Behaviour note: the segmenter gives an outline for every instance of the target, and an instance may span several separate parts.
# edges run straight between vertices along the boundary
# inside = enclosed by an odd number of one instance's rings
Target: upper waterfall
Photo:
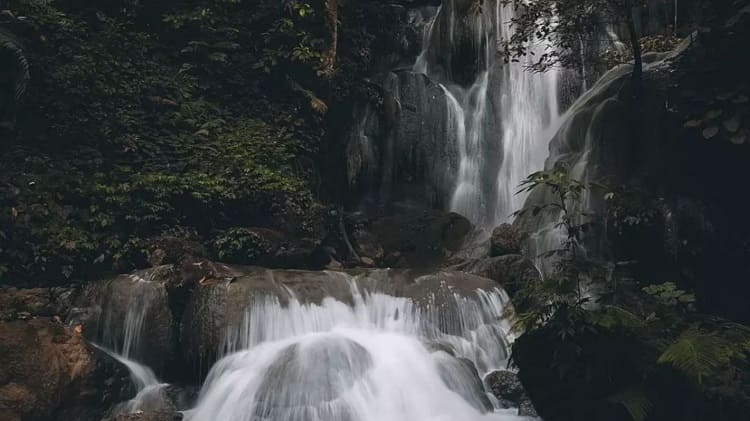
[[[558,68],[537,74],[528,69],[534,56],[516,61],[503,58],[503,42],[511,36],[515,7],[495,0],[470,1],[460,0],[445,0],[432,18],[423,25],[422,49],[411,68],[394,70],[383,82],[385,93],[385,118],[375,118],[371,108],[361,114],[348,145],[350,182],[359,183],[360,192],[375,192],[368,197],[383,205],[395,201],[416,202],[462,214],[482,229],[512,220],[512,213],[522,206],[525,196],[516,192],[518,185],[529,173],[542,169],[548,150],[548,142],[559,125]],[[543,54],[550,46],[540,44],[529,46],[536,56]]]

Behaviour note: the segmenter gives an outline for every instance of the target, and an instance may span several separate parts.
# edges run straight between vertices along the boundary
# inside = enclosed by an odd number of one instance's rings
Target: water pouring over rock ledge
[[[185,292],[175,288],[177,267],[163,266],[91,285],[79,297],[71,324],[81,324],[84,334],[96,341],[108,339],[117,353],[130,346],[130,356],[147,355],[155,366],[168,367],[170,362],[153,359],[179,359],[199,375],[210,367],[195,407],[185,412],[185,419],[361,420],[380,419],[386,411],[388,420],[440,420],[447,416],[465,419],[516,419],[517,409],[501,409],[501,403],[487,392],[481,377],[507,366],[510,331],[506,318],[510,299],[495,281],[461,272],[443,271],[423,275],[410,270],[373,269],[350,272],[278,270],[215,264],[211,276],[201,277],[192,286],[182,307],[175,306],[175,295]],[[118,347],[118,337],[133,335],[135,325],[140,330]],[[170,352],[157,351],[179,336]],[[123,320],[121,327],[114,327],[113,320]]]

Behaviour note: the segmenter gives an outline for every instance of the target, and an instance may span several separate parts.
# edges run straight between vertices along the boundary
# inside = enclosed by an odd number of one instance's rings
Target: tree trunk
[[[335,72],[337,54],[338,32],[338,0],[324,0],[326,24],[328,29],[328,45],[323,54],[321,65],[321,70],[322,76],[326,79],[331,79]]]
[[[636,97],[641,97],[641,91],[643,68],[642,52],[640,45],[639,38],[635,24],[634,14],[639,12],[638,7],[632,7],[627,16],[627,24],[631,46],[633,53],[634,65],[632,73],[632,79],[634,95]]]

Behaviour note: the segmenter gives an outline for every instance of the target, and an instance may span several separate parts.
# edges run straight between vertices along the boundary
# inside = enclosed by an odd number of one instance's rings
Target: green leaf
[[[614,394],[607,398],[608,401],[614,403],[622,405],[630,415],[633,421],[644,421],[653,407],[652,403],[648,398],[644,390],[638,387],[635,387],[626,389]]]
[[[707,333],[697,329],[688,329],[680,337],[663,352],[657,362],[661,364],[667,364],[682,372],[687,376],[695,380],[698,384],[702,383],[704,377],[712,374],[720,367],[728,362],[730,357],[730,351],[726,342],[721,338],[713,334]]]

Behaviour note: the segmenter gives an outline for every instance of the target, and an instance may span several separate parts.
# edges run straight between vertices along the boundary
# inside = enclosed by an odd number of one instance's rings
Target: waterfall
[[[102,300],[104,323],[98,336],[103,345],[95,345],[121,363],[128,369],[136,394],[134,398],[120,405],[115,412],[124,414],[133,413],[148,408],[158,408],[164,400],[163,391],[167,384],[160,382],[152,369],[136,359],[142,354],[140,347],[149,312],[158,298],[163,297],[163,286],[137,274],[121,278],[106,284],[100,293],[104,294]],[[118,300],[123,297],[124,304]],[[125,308],[124,318],[122,312]]]
[[[549,46],[541,44],[530,45],[531,54],[518,62],[512,62],[505,66],[505,78],[501,88],[502,105],[501,110],[503,154],[504,159],[499,169],[497,178],[498,202],[495,223],[506,222],[510,219],[512,213],[522,208],[526,195],[516,194],[519,184],[531,173],[542,169],[548,152],[549,141],[559,125],[558,92],[559,70],[554,68],[542,73],[531,72],[528,67],[535,58],[541,56]],[[502,39],[509,39],[512,34],[510,23],[515,13],[513,7],[509,6],[498,6],[497,18]]]
[[[455,293],[446,298],[433,295],[421,300],[361,290],[352,281],[352,303],[347,303],[328,297],[318,304],[304,304],[294,296],[285,307],[276,297],[263,297],[248,307],[241,322],[229,328],[226,334],[225,356],[213,366],[202,388],[197,407],[184,413],[187,420],[361,421],[518,420],[514,410],[495,409],[478,376],[507,365],[508,324],[501,322],[508,297],[501,290],[481,291],[465,296]]]
[[[544,54],[548,46],[540,44],[530,45],[530,58],[506,63],[499,57],[500,45],[512,35],[512,22],[515,12],[514,6],[491,0],[485,0],[479,10],[466,12],[468,16],[458,17],[456,0],[445,1],[431,24],[425,28],[423,51],[417,59],[412,71],[423,73],[438,82],[445,93],[448,127],[454,131],[459,164],[456,177],[448,178],[453,184],[450,189],[449,209],[465,216],[480,227],[488,228],[511,220],[513,211],[520,210],[526,195],[516,194],[518,185],[529,174],[543,168],[548,142],[559,124],[558,95],[558,69],[552,69],[544,73],[531,72],[528,68],[534,58]],[[456,76],[458,72],[445,57],[453,54],[469,58],[460,65],[470,65],[472,61],[478,65],[473,82],[467,85]],[[461,55],[468,45],[474,48],[474,56]]]

